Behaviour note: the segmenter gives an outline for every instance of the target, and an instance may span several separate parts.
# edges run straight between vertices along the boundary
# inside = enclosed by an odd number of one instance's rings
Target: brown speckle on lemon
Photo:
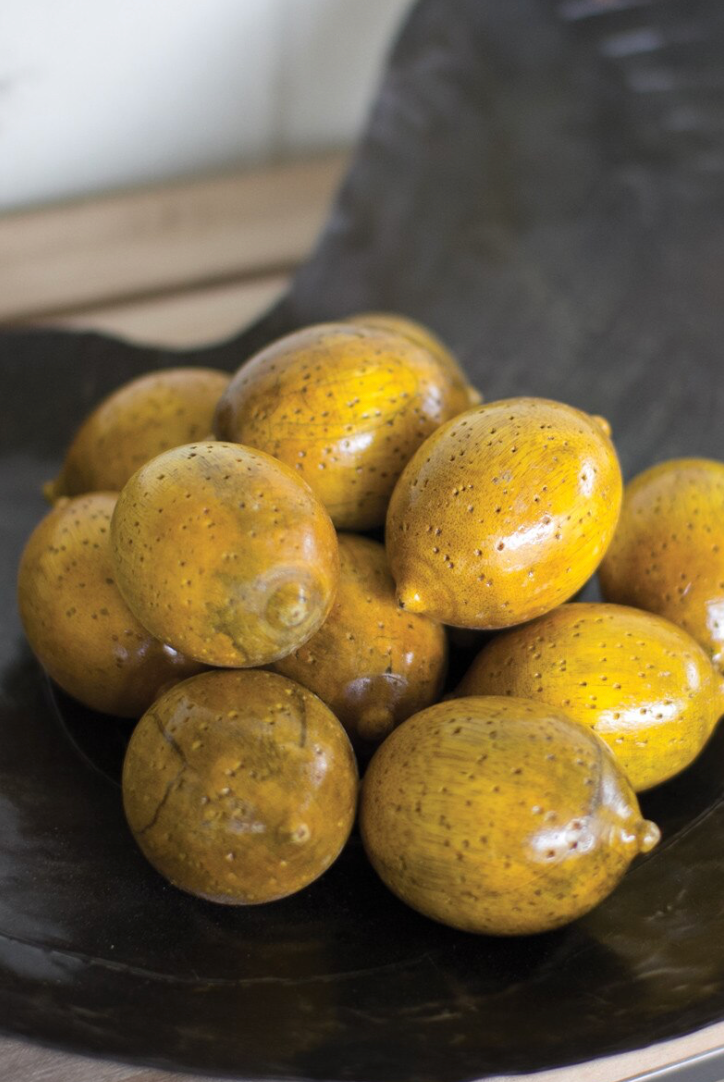
[[[118,388],[94,409],[81,426],[67,451],[61,473],[57,480],[45,486],[45,496],[52,502],[64,495],[70,496],[101,490],[119,491],[137,469],[152,458],[170,448],[206,438],[211,429],[215,407],[231,379],[228,374],[208,368],[181,367],[150,372]]]
[[[386,544],[400,602],[408,611],[421,612],[452,626],[495,629],[511,626],[547,612],[573,595],[595,571],[611,540],[618,517],[622,486],[620,467],[611,441],[597,422],[575,408],[543,399],[521,398],[495,402],[470,410],[440,427],[421,447],[404,471],[392,495],[387,518]]]
[[[423,616],[406,613],[398,606],[383,544],[369,539],[345,533],[339,535],[340,583],[334,605],[327,620],[312,638],[274,666],[274,670],[298,681],[320,696],[341,720],[356,745],[379,744],[393,728],[411,714],[434,702],[444,677],[447,655],[445,631],[441,626]]]
[[[20,564],[18,584],[19,609],[29,644],[49,675],[68,693],[90,708],[109,714],[138,718],[165,686],[199,672],[202,666],[154,638],[135,618],[117,588],[111,550],[110,524],[117,497],[115,493],[96,493],[61,501],[38,525],[27,542]]]
[[[290,466],[311,485],[327,508],[337,528],[366,529],[382,524],[392,488],[410,456],[436,427],[468,406],[467,392],[457,376],[424,347],[391,330],[342,323],[311,326],[272,343],[242,366],[219,403],[214,428],[219,439],[235,441],[262,449]]]
[[[323,703],[305,689],[276,674],[252,671],[207,673],[176,686],[153,705],[134,730],[123,768],[123,801],[129,825],[146,858],[173,884],[195,895],[226,904],[256,904],[282,898],[305,887],[325,871],[338,856],[352,828],[356,808],[357,770],[351,746],[342,726]]]
[[[707,650],[720,670],[724,672],[724,463],[703,459],[678,459],[661,463],[641,473],[626,486],[620,521],[612,543],[600,570],[601,589],[607,600],[648,610],[665,617],[686,630]]]
[[[339,568],[337,537],[328,515],[307,484],[287,467],[261,452],[237,445],[215,442],[189,445],[164,453],[140,469],[122,491],[113,517],[112,534],[117,584],[137,618],[154,634],[196,659],[216,666],[249,667],[268,663],[294,650],[317,630],[330,610],[338,584]]]
[[[593,733],[546,705],[521,699],[491,696],[463,698],[435,705],[405,721],[377,751],[364,778],[360,814],[362,836],[368,856],[384,881],[403,901],[432,918],[467,931],[502,935],[532,933],[559,927],[589,911],[614,889],[634,857],[657,844],[659,829],[642,818],[633,792],[608,748]]]
[[[663,618],[635,609],[614,604],[567,604],[536,620],[499,636],[482,649],[458,688],[458,695],[506,695],[534,699],[565,711],[568,716],[592,729],[609,745],[635,790],[640,791],[664,781],[688,766],[700,751],[724,710],[721,681],[705,652],[687,633]]]

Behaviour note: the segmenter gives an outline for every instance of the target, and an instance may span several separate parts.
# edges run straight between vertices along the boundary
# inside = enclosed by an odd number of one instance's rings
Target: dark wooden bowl
[[[399,904],[376,879],[355,840],[331,871],[302,895],[263,908],[230,910],[197,901],[167,886],[142,859],[125,828],[114,772],[127,730],[53,696],[22,638],[13,596],[20,546],[43,511],[39,484],[53,473],[75,425],[101,394],[147,369],[184,360],[235,368],[259,346],[301,324],[367,309],[393,309],[430,323],[457,351],[488,399],[529,393],[559,398],[610,418],[627,476],[655,460],[677,455],[723,456],[724,378],[724,124],[724,3],[708,0],[424,0],[415,7],[393,51],[370,122],[317,249],[269,316],[227,343],[183,355],[139,348],[95,334],[32,332],[1,335],[0,545],[0,1027],[67,1048],[135,1061],[251,1078],[442,1082],[562,1065],[648,1045],[724,1018],[724,821],[721,731],[689,772],[646,797],[645,808],[663,825],[664,843],[590,916],[557,933],[512,941],[477,938],[435,925]]]

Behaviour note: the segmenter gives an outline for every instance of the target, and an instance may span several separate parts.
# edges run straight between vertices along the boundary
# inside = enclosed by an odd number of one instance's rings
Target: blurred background
[[[0,3],[0,327],[38,325],[104,332],[149,345],[188,348],[225,339],[260,316],[283,294],[291,275],[315,245],[373,100],[385,59],[412,0],[122,0],[6,0]]]
[[[386,50],[411,0],[151,0],[24,0],[21,4],[8,0],[0,6],[0,210],[11,210],[222,169],[257,166],[352,144],[362,124]]]

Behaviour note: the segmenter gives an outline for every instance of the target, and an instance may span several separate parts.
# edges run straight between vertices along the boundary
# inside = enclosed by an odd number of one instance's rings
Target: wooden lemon
[[[601,588],[606,600],[639,607],[664,616],[687,631],[707,650],[718,668],[724,672],[724,463],[703,459],[677,459],[661,463],[641,473],[626,486],[620,522],[605,560],[600,569]]]
[[[229,383],[230,375],[213,369],[187,367],[161,370],[144,375],[120,387],[97,406],[80,427],[67,452],[62,470],[57,480],[45,486],[48,500],[95,491],[119,491],[137,469],[156,455],[170,448],[206,438],[211,431],[215,407]]]
[[[340,584],[331,614],[313,637],[288,656],[274,664],[274,670],[303,684],[326,702],[346,728],[354,743],[361,746],[379,743],[401,721],[436,700],[445,674],[447,652],[444,628],[425,617],[404,612],[397,604],[393,581],[388,568],[384,546],[375,541],[350,534],[339,535],[340,564]]]
[[[534,699],[566,712],[573,719],[589,727],[609,745],[635,790],[642,791],[677,774],[693,761],[711,734],[724,709],[724,688],[705,651],[686,632],[664,619],[636,609],[612,604],[567,604],[536,620],[497,637],[481,651],[457,690],[460,695],[506,695]]]
[[[154,638],[135,618],[117,589],[110,542],[110,523],[117,496],[113,493],[96,493],[60,502],[36,527],[26,545],[19,568],[18,595],[20,615],[31,648],[52,679],[69,694],[93,710],[138,719],[166,685],[199,672],[202,666]]]
[[[347,734],[329,709],[315,696],[293,682],[272,673],[216,671],[185,681],[161,697],[142,718],[133,734],[125,758],[122,784],[125,815],[142,852],[160,873],[181,889],[215,902],[249,904],[272,901],[297,892],[320,876],[338,856],[351,831],[356,809],[357,768]]]
[[[589,911],[613,890],[636,855],[652,848],[660,837],[657,826],[642,819],[634,792],[605,744],[593,733],[550,706],[528,700],[493,696],[463,698],[434,705],[402,723],[376,752],[364,778],[360,811],[362,838],[370,860],[388,887],[410,906],[439,921],[467,931],[500,935],[532,933],[557,928]]]
[[[289,468],[264,453],[237,445],[214,442],[188,445],[163,453],[141,468],[122,490],[111,524],[117,584],[132,611],[151,633],[200,661],[219,666],[244,667],[267,664],[290,652],[317,631],[331,609],[339,578],[337,535],[326,511],[306,483]]]
[[[400,334],[426,349],[430,353],[443,365],[448,368],[458,382],[467,399],[467,405],[472,406],[479,404],[482,399],[480,392],[469,382],[465,373],[457,359],[445,344],[427,327],[412,319],[395,313],[369,312],[348,317],[348,322],[395,332]]]
[[[466,412],[439,428],[414,455],[394,490],[387,517],[386,545],[399,600],[407,611],[423,613],[446,624],[472,628],[498,629],[533,619],[571,597],[591,577],[611,541],[619,513],[622,485],[620,470],[614,447],[599,421],[572,407],[544,399],[520,398],[490,403]]]
[[[215,423],[216,437],[260,448],[289,465],[311,485],[328,510],[337,528],[364,530],[382,524],[394,483],[414,451],[438,425],[467,407],[467,396],[458,376],[423,347],[392,331],[341,323],[312,326],[276,341],[246,363],[233,379],[218,408]]]

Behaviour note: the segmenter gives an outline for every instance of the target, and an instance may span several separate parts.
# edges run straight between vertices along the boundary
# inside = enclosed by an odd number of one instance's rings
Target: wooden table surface
[[[289,274],[311,248],[344,169],[345,155],[337,154],[252,172],[235,172],[0,218],[0,325],[49,325],[103,330],[132,340],[181,348],[222,339],[259,316],[282,293]],[[197,1077],[72,1055],[15,1038],[0,1038],[0,1082],[179,1082]],[[508,1077],[507,1082],[626,1082],[698,1057],[703,1071],[708,1053],[724,1046],[724,1022],[688,1036],[630,1053],[554,1071]]]

